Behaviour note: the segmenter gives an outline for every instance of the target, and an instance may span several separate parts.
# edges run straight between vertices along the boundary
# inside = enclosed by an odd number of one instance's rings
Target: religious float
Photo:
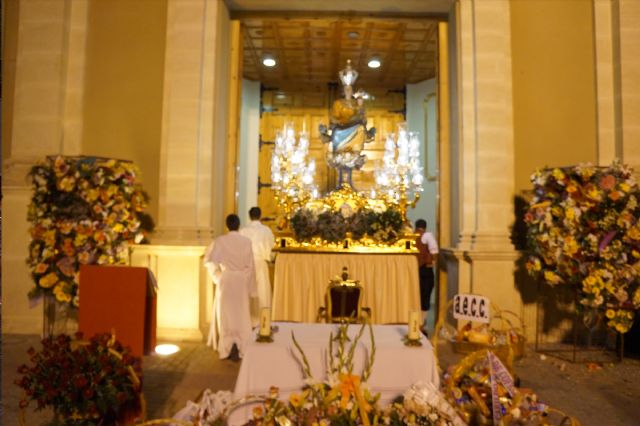
[[[417,133],[407,131],[405,122],[398,126],[397,135],[387,135],[382,162],[375,168],[375,187],[365,191],[359,191],[354,188],[352,176],[354,170],[360,170],[368,159],[363,152],[364,146],[375,138],[376,128],[368,128],[364,104],[369,95],[361,90],[353,93],[353,87],[358,75],[348,62],[346,68],[339,72],[345,96],[333,102],[329,126],[321,124],[319,130],[322,140],[326,145],[326,164],[337,172],[338,179],[336,188],[322,196],[314,181],[316,166],[314,160],[308,160],[309,134],[304,130],[297,135],[292,125],[287,125],[277,136],[271,162],[272,187],[281,213],[277,246],[278,251],[340,252],[363,253],[415,252],[411,227],[406,218],[407,210],[414,207],[419,198],[424,178],[420,160],[420,143]]]
[[[353,87],[358,75],[348,61],[346,68],[339,72],[345,95],[333,102],[328,126],[320,123],[319,132],[325,151],[325,163],[336,176],[336,182],[328,192],[321,191],[315,182],[316,164],[309,156],[310,134],[304,130],[298,134],[291,123],[277,134],[271,159],[271,184],[279,213],[274,280],[272,315],[273,320],[312,322],[325,299],[327,284],[344,266],[364,285],[362,301],[371,309],[373,323],[407,322],[407,310],[419,310],[419,284],[414,233],[407,219],[407,210],[414,207],[423,189],[424,175],[420,160],[421,144],[417,134],[407,130],[406,123],[399,125],[396,133],[386,136],[381,160],[374,168],[372,186],[358,190],[353,183],[353,171],[360,171],[368,160],[363,151],[366,144],[375,140],[376,128],[368,128],[364,102],[369,95],[361,90],[354,92]],[[387,294],[397,295],[391,302]]]

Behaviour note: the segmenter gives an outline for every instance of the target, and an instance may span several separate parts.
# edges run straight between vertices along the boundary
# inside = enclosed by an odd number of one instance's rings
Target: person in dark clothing
[[[432,233],[427,231],[427,222],[423,219],[418,219],[415,223],[415,232],[419,235],[416,239],[416,246],[418,249],[419,276],[420,288],[420,294],[422,317],[422,326],[423,332],[426,331],[426,319],[430,304],[431,295],[435,284],[434,266],[438,251],[438,245]]]

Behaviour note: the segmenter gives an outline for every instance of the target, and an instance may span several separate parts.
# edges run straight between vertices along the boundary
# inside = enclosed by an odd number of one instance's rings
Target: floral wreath
[[[127,242],[141,242],[154,226],[150,217],[143,212],[147,204],[148,197],[136,180],[139,171],[135,165],[127,161],[89,157],[49,157],[32,167],[29,176],[33,185],[33,195],[28,210],[31,240],[27,260],[35,285],[29,294],[30,299],[45,294],[52,294],[58,302],[79,306],[79,267],[83,264],[125,264],[127,253]]]
[[[635,312],[640,306],[640,191],[630,168],[615,161],[610,167],[595,167],[588,164],[563,168],[548,168],[535,172],[531,177],[534,187],[534,194],[524,218],[527,228],[527,242],[531,253],[526,264],[528,272],[551,285],[568,284],[577,286],[579,303],[583,308],[596,309],[605,315],[608,326],[621,333],[628,332],[633,322]]]

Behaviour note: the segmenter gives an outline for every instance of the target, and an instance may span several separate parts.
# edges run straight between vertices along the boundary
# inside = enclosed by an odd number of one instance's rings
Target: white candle
[[[271,336],[270,311],[270,307],[266,307],[261,309],[260,322],[260,329],[259,334],[262,336]]]
[[[409,319],[408,328],[409,326],[408,338],[411,340],[419,340],[420,336],[420,325],[421,311],[409,311]]]

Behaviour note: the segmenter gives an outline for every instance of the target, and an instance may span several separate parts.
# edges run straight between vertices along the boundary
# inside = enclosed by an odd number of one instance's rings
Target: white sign
[[[457,294],[453,300],[453,315],[455,319],[459,319],[485,323],[489,323],[490,319],[490,300],[486,297],[469,294]]]

